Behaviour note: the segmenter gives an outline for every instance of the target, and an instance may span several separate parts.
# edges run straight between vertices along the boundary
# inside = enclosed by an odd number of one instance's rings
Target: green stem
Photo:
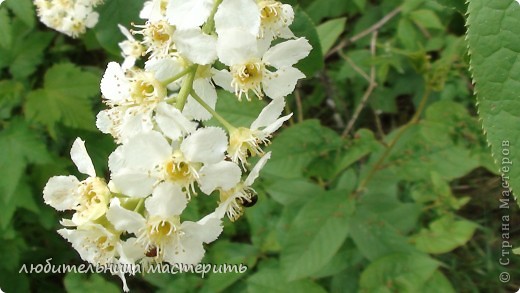
[[[135,208],[134,207],[134,212],[138,212],[138,214],[144,202],[144,198],[141,198],[138,202]]]
[[[232,130],[237,129],[232,125],[220,115],[206,103],[198,96],[194,90],[192,90],[191,95],[200,105],[210,113],[211,113],[213,117],[219,121],[223,126],[227,128],[229,132],[234,131]]]
[[[211,34],[215,28],[215,24],[214,17],[215,13],[216,13],[219,6],[222,2],[224,0],[216,0],[212,8],[212,10],[208,19],[204,26],[202,28],[203,33],[207,34]]]
[[[163,85],[166,86],[171,83],[181,78],[190,72],[192,68],[192,66],[190,66],[174,76],[162,82]]]
[[[192,90],[195,77],[198,66],[199,65],[193,65],[189,67],[189,71],[186,73],[187,75],[182,84],[181,88],[177,97],[176,106],[180,111],[182,111],[185,105],[190,92]]]
[[[357,189],[352,195],[353,197],[357,197],[365,188],[369,182],[375,174],[381,167],[399,140],[402,136],[410,127],[418,122],[426,104],[428,98],[430,94],[430,89],[428,85],[424,93],[416,112],[409,122],[399,129],[396,135],[388,145],[385,151],[370,170],[367,175],[360,183]]]

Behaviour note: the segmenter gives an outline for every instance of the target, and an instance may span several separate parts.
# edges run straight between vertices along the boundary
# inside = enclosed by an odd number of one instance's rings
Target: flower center
[[[236,129],[230,133],[230,143],[228,148],[228,152],[231,156],[231,160],[236,163],[241,162],[243,167],[246,162],[249,156],[255,156],[263,154],[263,150],[262,150],[259,145],[262,141],[255,134],[251,129],[241,127]]]
[[[261,61],[257,60],[252,60],[245,64],[240,64],[231,66],[231,73],[233,77],[232,85],[235,89],[235,92],[239,97],[240,100],[242,95],[244,92],[249,101],[248,91],[251,90],[260,98],[263,96],[261,88],[261,84],[263,77],[263,73],[265,69],[265,65]]]

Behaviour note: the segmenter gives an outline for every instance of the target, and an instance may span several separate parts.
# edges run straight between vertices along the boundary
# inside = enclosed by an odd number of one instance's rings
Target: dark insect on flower
[[[146,253],[145,255],[148,257],[156,257],[157,255],[157,248],[155,247],[151,247]]]
[[[254,206],[257,202],[258,200],[258,196],[255,194],[251,194],[250,199],[249,201],[242,199],[241,198],[240,203],[243,207],[247,207],[246,208]]]

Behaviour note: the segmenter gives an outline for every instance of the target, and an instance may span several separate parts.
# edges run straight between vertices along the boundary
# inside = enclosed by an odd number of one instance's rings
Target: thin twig
[[[399,13],[401,12],[401,7],[397,7],[377,22],[370,27],[349,39],[345,39],[338,44],[334,47],[326,54],[325,59],[336,53],[340,51],[349,44],[353,43],[366,36],[373,32],[378,30],[389,21]]]
[[[341,136],[346,138],[352,129],[360,114],[366,105],[373,91],[377,86],[375,79],[375,66],[373,60],[372,62],[370,70],[369,86],[364,93],[362,98],[352,117],[351,118]],[[370,48],[372,59],[376,58],[375,57],[376,49],[377,36],[378,34],[376,30],[372,34]]]
[[[397,143],[403,134],[413,125],[417,124],[424,109],[429,96],[431,91],[428,85],[427,85],[422,98],[418,107],[415,113],[409,122],[407,123],[398,130],[395,136],[388,145],[382,155],[368,172],[367,176],[361,181],[358,187],[355,192],[350,196],[354,197],[358,197],[360,193],[364,190],[368,183],[379,169],[390,154],[394,147]]]
[[[358,66],[342,51],[341,50],[338,54],[359,74],[369,82],[370,82],[370,77]]]
[[[297,122],[299,123],[303,121],[303,109],[301,97],[301,93],[299,87],[297,87],[294,94],[296,102],[297,112]]]

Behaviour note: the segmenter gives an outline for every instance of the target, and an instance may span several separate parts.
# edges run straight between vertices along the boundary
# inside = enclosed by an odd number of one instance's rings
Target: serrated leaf
[[[12,80],[2,80],[0,83],[0,119],[6,119],[11,117],[11,113],[14,108],[20,105],[22,98],[22,92],[24,91],[24,87],[22,83]]]
[[[431,278],[439,265],[439,263],[426,255],[415,253],[396,253],[377,259],[368,266],[362,274],[360,281],[361,292],[401,292],[405,293],[422,292],[423,285]]]
[[[0,193],[3,201],[7,202],[13,194],[24,172],[27,165],[31,163],[37,163],[41,164],[46,163],[49,159],[45,144],[41,140],[37,134],[30,129],[26,123],[20,120],[13,120],[7,128],[0,132],[0,150],[2,150],[2,156],[0,156],[0,166],[1,170],[5,170],[0,177]]]
[[[35,24],[35,10],[31,0],[6,0],[5,4],[16,16],[24,22],[29,28],[33,28]]]
[[[338,250],[345,240],[348,234],[348,221],[353,211],[353,203],[343,191],[330,191],[328,192],[323,192],[305,204],[293,221],[289,229],[289,232],[282,244],[282,251],[281,260],[284,271],[289,280],[294,280],[310,276],[315,273],[327,264]]]
[[[513,191],[518,193],[520,189],[520,164],[508,164],[507,161],[514,162],[520,161],[520,138],[518,125],[520,125],[520,101],[517,96],[520,91],[520,43],[518,39],[520,32],[518,21],[520,17],[520,6],[516,1],[504,0],[489,1],[481,0],[469,1],[467,22],[468,26],[467,35],[471,60],[471,66],[477,97],[479,113],[485,133],[490,144],[493,156],[500,166],[502,171],[509,179],[509,183]]]
[[[46,72],[44,80],[44,88],[30,92],[25,105],[26,114],[29,119],[33,119],[47,126],[51,134],[54,134],[54,128],[56,123],[61,122],[65,125],[76,128],[91,130],[95,128],[94,115],[89,97],[96,95],[98,91],[99,80],[97,76],[89,72],[85,72],[71,64],[60,64],[52,67]]]
[[[15,79],[22,79],[33,73],[41,62],[43,58],[43,54],[44,50],[49,44],[52,39],[53,34],[36,31],[28,31],[26,27],[22,24],[21,20],[14,19],[13,26],[13,35],[18,36],[13,39],[13,45],[8,49],[0,48],[0,68],[9,67],[9,71]]]
[[[346,22],[346,17],[330,20],[317,26],[317,32],[320,40],[322,53],[324,56],[330,50],[341,34],[344,30]]]
[[[341,146],[342,142],[338,134],[328,128],[321,126],[318,120],[308,120],[285,129],[274,139],[269,149],[273,151],[271,158],[262,171],[266,175],[276,176],[280,178],[293,178],[302,177],[305,168],[317,157],[323,152],[337,149]]]
[[[446,215],[430,223],[429,229],[423,229],[416,235],[412,237],[416,247],[421,251],[433,254],[439,254],[448,252],[463,245],[471,239],[477,227],[475,223],[465,220],[455,220],[452,215]]]
[[[327,291],[314,282],[308,279],[289,282],[285,279],[283,274],[280,270],[274,269],[264,269],[259,271],[250,277],[247,282],[248,284],[248,293],[262,293],[269,292],[278,293],[295,292],[318,293],[324,293]]]

